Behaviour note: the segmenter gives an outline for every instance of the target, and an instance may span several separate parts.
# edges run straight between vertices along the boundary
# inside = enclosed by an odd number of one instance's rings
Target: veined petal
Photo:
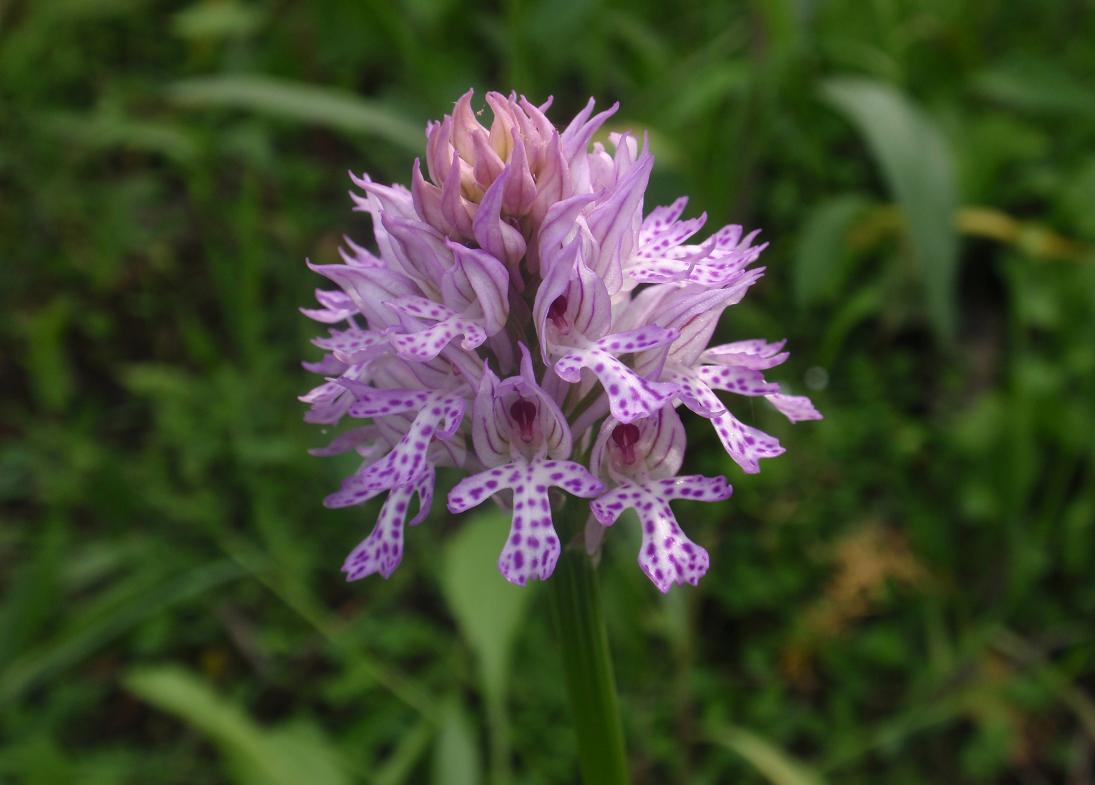
[[[515,127],[511,132],[513,147],[507,166],[510,173],[503,191],[503,208],[511,215],[524,215],[531,206],[536,195],[536,183],[530,170],[523,139]]]
[[[518,462],[488,470],[464,479],[449,493],[448,502],[449,512],[458,513],[476,506],[500,491],[508,489],[513,490],[513,515],[510,533],[497,564],[507,581],[523,586],[530,578],[544,580],[552,574],[561,549],[558,536],[553,527],[548,491],[549,487],[559,487],[580,498],[593,498],[603,491],[604,486],[581,465],[570,461],[541,460],[528,463]]]
[[[607,199],[596,204],[588,219],[590,232],[597,242],[598,254],[588,262],[590,267],[602,280],[610,296],[622,287],[623,262],[631,256],[636,245],[643,198],[653,164],[653,158],[645,148],[643,154],[616,186]]]
[[[348,581],[359,580],[375,572],[386,578],[390,576],[401,561],[403,548],[403,535],[409,503],[416,493],[419,498],[419,511],[409,523],[414,525],[420,522],[430,509],[435,481],[435,473],[432,465],[427,472],[413,482],[392,489],[382,507],[376,524],[371,534],[348,555],[342,568]]]
[[[469,207],[462,195],[463,175],[462,169],[463,165],[459,157],[454,157],[449,173],[441,189],[441,195],[440,208],[445,220],[459,238],[466,239],[473,237],[472,220]]]
[[[540,226],[550,208],[564,198],[570,191],[572,184],[569,166],[562,152],[559,133],[553,133],[544,152],[544,162],[537,176],[537,193],[528,213],[534,227]]]
[[[301,308],[300,311],[307,317],[319,322],[327,324],[334,324],[348,319],[357,313],[357,309],[348,295],[340,291],[329,291],[316,289],[316,297],[322,307],[318,309]]]
[[[415,209],[421,220],[447,235],[456,237],[456,232],[444,215],[441,206],[442,191],[439,187],[425,181],[421,171],[420,159],[415,159],[412,171],[412,195]]]
[[[503,263],[489,253],[450,243],[456,262],[441,280],[441,291],[447,305],[455,311],[466,317],[481,316],[481,320],[476,318],[488,335],[492,335],[503,329],[509,317],[509,274]]]
[[[595,104],[594,98],[590,98],[586,105],[561,134],[562,150],[568,161],[574,159],[586,150],[592,137],[608,118],[615,114],[619,107],[618,101],[606,109],[591,118]]]
[[[512,272],[517,270],[517,264],[526,253],[526,242],[520,231],[503,220],[501,214],[503,192],[510,171],[506,168],[487,190],[480,204],[473,223],[474,236],[480,247],[497,259],[505,263]],[[515,278],[519,279],[519,275],[515,274]]]
[[[814,406],[808,397],[787,395],[780,393],[765,395],[766,399],[792,423],[796,422],[823,419],[822,415]]]
[[[419,294],[418,288],[408,277],[394,270],[340,265],[314,265],[308,263],[309,268],[333,281],[351,298],[372,329],[381,329],[399,324],[399,317],[386,303],[399,297]]]

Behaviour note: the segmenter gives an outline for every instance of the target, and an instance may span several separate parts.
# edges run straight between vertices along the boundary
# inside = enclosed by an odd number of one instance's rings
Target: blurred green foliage
[[[305,456],[323,437],[299,421],[313,326],[297,313],[317,284],[302,258],[333,262],[341,233],[367,238],[368,225],[348,210],[346,169],[404,182],[426,118],[439,117],[469,85],[555,96],[557,118],[595,97],[623,102],[614,126],[649,130],[657,158],[652,203],[688,193],[713,219],[765,229],[768,278],[723,320],[723,337],[789,337],[794,354],[780,379],[812,394],[828,419],[794,428],[749,411],[790,449],[753,478],[736,472],[702,423],[691,423],[691,469],[729,474],[737,492],[727,505],[680,508],[690,533],[712,552],[712,570],[700,587],[660,598],[633,564],[637,534],[625,524],[609,533],[602,577],[637,783],[1088,783],[1095,777],[1095,84],[1095,10],[1088,0],[776,0],[739,3],[567,0],[263,3],[253,0],[10,0],[0,3],[0,435],[0,783],[573,783],[574,751],[544,599],[534,587],[512,599],[491,570],[504,528],[492,516],[453,524],[440,506],[410,534],[407,558],[390,582],[341,583],[338,563],[371,526],[374,506],[327,512],[319,503],[349,466]]]

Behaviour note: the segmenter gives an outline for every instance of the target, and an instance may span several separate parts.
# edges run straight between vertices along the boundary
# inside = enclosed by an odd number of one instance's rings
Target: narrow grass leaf
[[[179,81],[167,86],[168,97],[179,105],[201,108],[225,108],[245,110],[325,127],[351,134],[363,134],[377,136],[407,150],[418,152],[423,144],[424,130],[379,102],[372,102],[346,91],[258,75],[229,75],[203,77]]]
[[[482,776],[479,746],[475,726],[461,702],[454,698],[446,706],[442,715],[433,751],[433,761],[432,778],[433,785],[479,785],[482,781]]]
[[[861,194],[847,194],[831,198],[812,208],[807,216],[797,242],[792,269],[792,280],[797,301],[803,306],[809,306],[831,298],[839,292],[850,271],[851,250],[848,241],[849,233],[870,202]]]
[[[228,763],[227,769],[239,785],[298,785],[305,782],[315,785],[344,785],[348,780],[332,750],[315,729],[270,731],[258,725],[241,709],[218,694],[198,677],[180,668],[169,666],[136,670],[125,679],[126,687],[140,698],[162,710],[174,715],[206,736],[217,745]]]
[[[823,95],[852,121],[864,137],[904,215],[909,239],[918,259],[924,283],[928,315],[938,337],[945,343],[952,339],[956,325],[955,283],[959,241],[952,223],[958,203],[955,169],[950,147],[936,124],[908,98],[890,86],[870,79],[851,77],[826,79],[822,87]]]
[[[753,765],[755,769],[774,785],[823,785],[824,781],[822,777],[767,740],[743,728],[728,726],[719,729],[710,736],[714,742],[736,753]]]
[[[508,531],[509,523],[500,512],[490,512],[469,520],[449,543],[444,559],[442,582],[445,597],[464,637],[478,656],[485,693],[492,699],[500,699],[504,694],[509,668],[510,649],[533,592],[530,588],[520,588],[507,583],[494,567]]]

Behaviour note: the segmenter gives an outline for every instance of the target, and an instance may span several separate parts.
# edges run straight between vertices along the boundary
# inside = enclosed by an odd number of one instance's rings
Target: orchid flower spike
[[[726,226],[703,241],[692,241],[706,217],[682,219],[686,198],[643,214],[645,192],[655,162],[646,142],[627,134],[607,134],[607,145],[592,140],[617,106],[596,113],[593,99],[561,130],[545,116],[552,101],[536,106],[522,96],[487,93],[491,125],[482,125],[469,90],[441,121],[428,124],[424,161],[414,162],[410,189],[352,175],[354,208],[371,215],[376,251],[346,239],[340,264],[308,266],[336,287],[315,292],[319,307],[301,310],[328,330],[313,342],[325,354],[304,366],[323,381],[303,396],[307,420],[327,426],[356,421],[313,455],[359,454],[361,466],[324,500],[328,508],[358,505],[386,493],[374,530],[347,556],[343,569],[350,581],[376,573],[388,578],[403,558],[404,527],[424,521],[431,507],[438,467],[463,474],[448,495],[447,509],[455,515],[491,499],[513,514],[497,567],[515,585],[550,577],[563,547],[551,513],[568,496],[590,501],[588,542],[599,548],[600,535],[630,508],[641,525],[640,567],[659,590],[697,581],[708,571],[709,553],[685,535],[668,503],[676,499],[719,502],[732,494],[726,478],[679,474],[687,448],[680,410],[709,420],[731,459],[749,474],[783,450],[777,439],[738,420],[720,393],[763,398],[793,422],[822,417],[807,398],[788,394],[763,374],[788,358],[782,343],[758,339],[708,346],[723,310],[739,302],[765,271],[754,266],[765,246],[737,226]]]

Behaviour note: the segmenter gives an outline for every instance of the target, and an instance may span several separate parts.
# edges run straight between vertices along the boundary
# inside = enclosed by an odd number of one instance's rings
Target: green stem
[[[581,775],[585,785],[629,785],[630,781],[613,671],[594,566],[582,546],[565,547],[553,576],[547,583],[553,619],[560,645],[564,674],[571,706],[573,723],[576,734]],[[563,519],[559,529],[565,543],[575,539],[580,543],[583,520],[574,520],[574,504],[556,519]]]

